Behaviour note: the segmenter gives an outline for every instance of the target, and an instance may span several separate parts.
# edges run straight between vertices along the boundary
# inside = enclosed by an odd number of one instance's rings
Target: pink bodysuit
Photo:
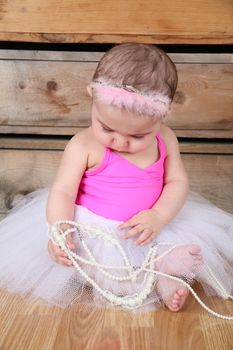
[[[82,205],[98,215],[111,219],[121,221],[126,221],[140,211],[151,208],[160,196],[163,187],[164,161],[166,157],[166,147],[159,133],[156,137],[158,142],[159,158],[155,163],[143,169],[135,165],[114,152],[110,149],[106,147],[104,158],[98,167],[92,170],[86,170],[80,184],[79,190],[76,201],[76,204]]]

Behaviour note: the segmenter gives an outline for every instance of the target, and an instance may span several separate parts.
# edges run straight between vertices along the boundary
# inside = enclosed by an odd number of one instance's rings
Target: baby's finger
[[[66,240],[67,244],[70,249],[75,249],[75,245],[72,237],[69,233],[69,235],[67,235]]]
[[[145,229],[143,232],[135,242],[135,245],[144,245],[148,243],[152,240],[152,231],[149,229]]]
[[[65,253],[60,249],[58,245],[55,244],[50,240],[48,244],[48,249],[50,254],[56,257],[57,256],[67,257],[66,253]]]
[[[67,254],[63,251],[61,250],[59,246],[55,245],[54,244],[53,252],[55,256],[66,257],[67,257]]]
[[[128,231],[124,236],[125,239],[127,239],[136,235],[142,232],[143,230],[143,228],[141,224],[139,224],[137,225]]]
[[[120,230],[128,228],[134,226],[134,224],[132,219],[129,220],[117,226],[119,227],[116,227]]]
[[[73,265],[72,261],[71,261],[67,258],[60,257],[55,261],[58,263],[65,266],[71,266]]]

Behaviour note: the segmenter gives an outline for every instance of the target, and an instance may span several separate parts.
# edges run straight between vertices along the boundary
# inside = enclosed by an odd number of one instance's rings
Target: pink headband
[[[101,102],[105,104],[120,108],[124,108],[137,114],[142,115],[148,115],[157,118],[163,118],[170,108],[171,100],[169,97],[163,94],[159,93],[144,94],[130,86],[126,85],[119,86],[111,84],[101,81],[93,81],[90,85],[94,92],[94,96]]]

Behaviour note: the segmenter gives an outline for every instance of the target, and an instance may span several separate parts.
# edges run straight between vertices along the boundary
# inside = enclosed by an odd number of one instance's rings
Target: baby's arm
[[[167,151],[167,156],[165,162],[165,168],[164,185],[162,193],[159,199],[152,208],[157,214],[161,219],[164,224],[168,223],[175,217],[182,207],[186,199],[189,187],[189,183],[188,179],[180,154],[179,149],[179,145],[176,137],[173,131],[167,127],[163,125],[163,131],[161,134],[165,142]]]
[[[147,244],[158,235],[162,228],[172,220],[181,209],[185,201],[188,190],[188,180],[184,166],[181,159],[178,142],[173,131],[166,126],[162,126],[161,133],[166,145],[167,153],[165,164],[165,168],[164,187],[160,197],[152,208],[153,209],[143,211],[136,215],[124,224],[120,225],[120,229],[126,228],[130,228],[124,238],[128,238],[141,233],[135,244]]]
[[[47,220],[49,224],[51,224],[58,220],[73,220],[74,216],[75,201],[78,192],[78,188],[83,174],[87,166],[88,152],[88,148],[86,144],[85,137],[80,133],[72,138],[66,146],[59,168],[49,194],[47,205]],[[64,265],[71,265],[71,264],[65,253],[62,252],[59,247],[49,240],[48,249],[50,256],[57,262]],[[68,244],[71,249],[75,248],[71,235],[67,239]]]

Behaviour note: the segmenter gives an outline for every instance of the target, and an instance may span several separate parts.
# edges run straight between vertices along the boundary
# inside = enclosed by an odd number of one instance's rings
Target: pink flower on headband
[[[119,108],[124,108],[136,114],[143,115],[148,115],[155,118],[163,118],[170,108],[171,100],[169,97],[163,94],[159,93],[144,94],[130,86],[126,85],[118,86],[110,84],[100,81],[94,81],[91,83],[91,87],[94,91],[94,97],[102,103],[113,106]]]

